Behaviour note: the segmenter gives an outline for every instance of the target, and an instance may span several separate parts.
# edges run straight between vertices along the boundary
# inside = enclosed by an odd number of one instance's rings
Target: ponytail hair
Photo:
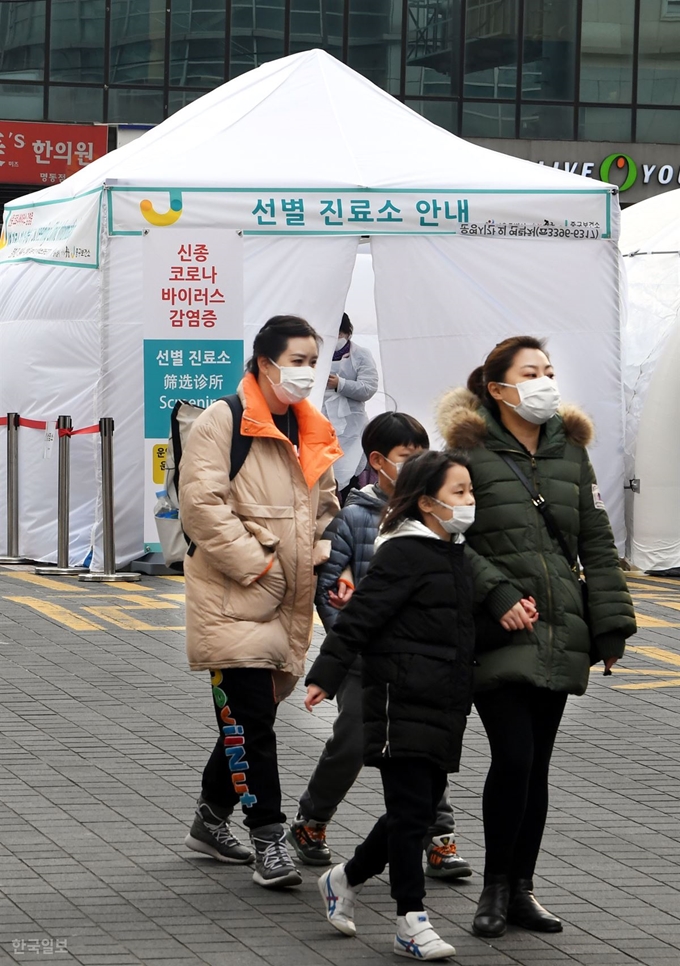
[[[507,372],[511,368],[517,353],[523,349],[533,349],[541,351],[548,355],[545,348],[545,340],[530,336],[513,336],[497,344],[487,357],[483,365],[478,367],[470,374],[467,384],[468,390],[480,399],[483,404],[494,413],[498,413],[498,407],[496,402],[487,390],[490,382],[504,382]]]

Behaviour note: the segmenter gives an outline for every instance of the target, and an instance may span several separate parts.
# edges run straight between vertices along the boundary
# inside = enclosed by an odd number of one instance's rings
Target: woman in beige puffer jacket
[[[185,563],[188,659],[193,670],[210,670],[215,711],[221,735],[203,774],[202,792],[186,845],[224,862],[249,862],[254,856],[231,835],[229,817],[240,802],[255,850],[255,881],[266,887],[294,885],[301,881],[285,847],[274,727],[277,703],[289,694],[302,673],[312,632],[315,567],[328,558],[330,545],[320,537],[338,510],[332,464],[342,454],[332,425],[304,398],[311,389],[318,350],[317,334],[304,320],[288,315],[271,319],[255,338],[253,357],[238,391],[244,409],[240,433],[253,438],[245,462],[232,482],[229,477],[233,417],[230,407],[219,400],[198,417],[191,431],[181,462],[180,513],[184,531],[197,547]]]

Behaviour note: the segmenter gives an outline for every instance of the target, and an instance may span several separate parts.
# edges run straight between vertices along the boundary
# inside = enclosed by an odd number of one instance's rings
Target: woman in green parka
[[[568,695],[585,692],[592,660],[603,660],[607,672],[623,654],[626,639],[636,632],[634,612],[608,518],[586,449],[595,436],[590,419],[574,406],[561,406],[553,367],[541,341],[532,337],[514,337],[497,344],[483,365],[470,375],[467,389],[452,390],[443,397],[438,410],[439,429],[450,447],[468,451],[477,507],[475,524],[467,531],[467,547],[475,574],[475,594],[479,611],[475,703],[489,740],[492,759],[484,790],[483,811],[486,850],[484,886],[472,928],[479,936],[500,937],[508,922],[536,931],[559,932],[562,923],[535,900],[532,881],[547,815],[549,761]],[[570,563],[524,485],[503,458],[511,459],[546,502],[573,558]],[[583,568],[589,592],[586,625],[579,577],[570,564],[578,557]]]

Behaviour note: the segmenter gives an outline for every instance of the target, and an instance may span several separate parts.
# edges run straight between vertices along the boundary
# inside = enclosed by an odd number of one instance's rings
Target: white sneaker
[[[394,953],[420,960],[436,960],[449,958],[455,955],[455,948],[441,939],[431,926],[426,912],[415,911],[397,918],[397,931],[394,942]]]
[[[360,892],[361,886],[353,887],[349,885],[344,871],[345,867],[344,863],[335,866],[318,879],[318,887],[326,907],[326,915],[328,920],[338,931],[348,936],[355,936],[357,931],[354,921],[356,895]]]

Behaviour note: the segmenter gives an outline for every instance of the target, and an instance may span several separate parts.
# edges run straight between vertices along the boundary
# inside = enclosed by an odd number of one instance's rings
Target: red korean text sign
[[[44,185],[53,184],[64,180],[107,152],[108,142],[108,126],[38,123],[0,120],[0,182]]]

